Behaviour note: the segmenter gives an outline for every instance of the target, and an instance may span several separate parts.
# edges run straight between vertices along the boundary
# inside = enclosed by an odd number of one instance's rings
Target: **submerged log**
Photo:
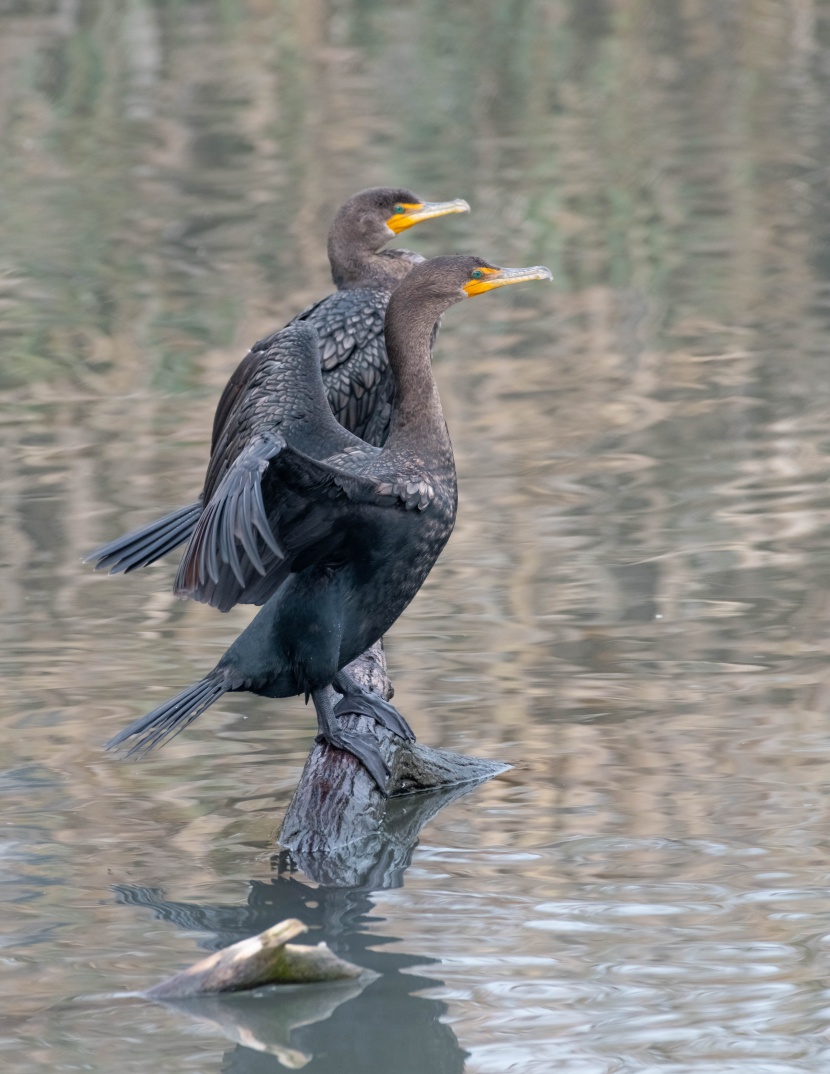
[[[210,994],[244,991],[272,984],[296,984],[353,979],[360,976],[363,969],[338,958],[323,942],[315,947],[294,945],[287,942],[308,930],[298,919],[288,919],[253,937],[248,938],[221,950],[154,986],[144,993],[146,998],[157,1001],[188,998]]]
[[[401,871],[408,865],[421,827],[445,805],[482,782],[511,769],[507,763],[468,756],[406,742],[367,716],[348,716],[340,722],[350,730],[372,735],[392,774],[390,799],[385,798],[355,756],[320,743],[313,747],[283,821],[278,842],[291,853],[294,863],[316,882],[332,886],[371,885],[377,888],[398,884]],[[387,699],[393,695],[381,642],[348,666],[347,671],[356,681]]]

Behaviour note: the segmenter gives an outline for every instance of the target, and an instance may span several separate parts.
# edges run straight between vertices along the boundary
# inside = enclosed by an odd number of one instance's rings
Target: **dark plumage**
[[[388,774],[371,737],[347,733],[338,726],[328,685],[345,694],[338,712],[367,712],[407,738],[412,733],[393,707],[356,687],[341,669],[385,633],[416,594],[452,532],[457,502],[453,454],[431,368],[431,343],[434,325],[445,309],[466,296],[507,283],[551,277],[547,269],[504,270],[472,256],[440,257],[416,267],[395,290],[387,310],[385,336],[396,388],[391,430],[383,449],[369,447],[340,429],[326,410],[318,361],[313,356],[315,336],[302,325],[291,326],[272,341],[270,364],[287,400],[304,399],[300,407],[287,402],[281,426],[274,427],[270,414],[242,401],[226,427],[245,431],[245,442],[218,443],[205,480],[210,501],[199,519],[178,573],[177,592],[224,608],[240,601],[268,599],[260,612],[205,679],[125,729],[108,744],[114,747],[134,737],[134,749],[151,748],[184,728],[225,692],[243,690],[270,697],[309,693],[316,707],[319,733],[327,742],[358,755],[383,790]],[[285,360],[295,350],[296,362]]]
[[[278,538],[274,536],[263,496],[271,487],[264,480],[267,471],[275,471],[283,462],[269,463],[292,448],[311,459],[326,460],[348,472],[356,470],[380,452],[341,426],[333,416],[321,387],[319,348],[316,333],[307,325],[296,321],[263,342],[260,357],[249,378],[249,389],[239,396],[216,436],[204,484],[204,508],[199,517],[176,580],[175,591],[181,596],[194,596],[184,579],[197,570],[199,583],[197,598],[225,611],[239,602],[263,604],[291,569]]]
[[[391,293],[413,266],[423,260],[419,255],[401,249],[385,250],[384,246],[395,234],[421,221],[449,213],[469,210],[466,202],[425,203],[405,189],[373,188],[356,194],[341,206],[332,224],[328,240],[328,254],[337,291],[301,312],[291,323],[303,322],[313,328],[319,337],[322,374],[329,405],[340,424],[372,445],[382,445],[387,435],[392,409],[393,380],[388,367],[383,331],[384,315]],[[207,499],[205,488],[197,501],[94,550],[85,560],[112,574],[125,573],[154,562],[188,539]],[[243,396],[265,392],[259,372],[274,339],[272,335],[254,345],[232,375],[218,403],[214,421],[211,454],[215,454],[220,438],[236,435],[226,428]],[[257,395],[257,406],[271,406],[271,396]]]
[[[320,355],[324,386],[333,414],[342,425],[369,443],[381,446],[386,438],[391,412],[393,383],[389,370],[383,334],[384,314],[396,281],[387,285],[352,288],[336,292],[295,318],[315,328],[320,340]],[[400,278],[417,262],[401,258],[390,263],[403,270]]]

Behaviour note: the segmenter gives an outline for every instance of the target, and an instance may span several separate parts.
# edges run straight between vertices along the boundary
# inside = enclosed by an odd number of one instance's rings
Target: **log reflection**
[[[118,902],[151,909],[156,916],[186,930],[206,933],[200,945],[211,951],[262,931],[276,921],[295,916],[310,926],[309,941],[325,940],[336,953],[380,975],[376,978],[337,985],[312,985],[174,1005],[190,1016],[208,1022],[236,1043],[223,1060],[223,1074],[270,1074],[302,1067],[313,1074],[358,1069],[364,1074],[424,1074],[462,1074],[466,1055],[451,1028],[440,1021],[447,1009],[442,1002],[416,993],[443,985],[441,980],[425,976],[421,968],[439,961],[381,949],[398,938],[378,933],[378,917],[372,914],[373,930],[366,928],[374,907],[371,888],[314,886],[285,870],[290,864],[286,853],[274,860],[278,873],[270,882],[252,881],[246,906],[183,903],[167,900],[161,890],[123,885],[115,888]]]

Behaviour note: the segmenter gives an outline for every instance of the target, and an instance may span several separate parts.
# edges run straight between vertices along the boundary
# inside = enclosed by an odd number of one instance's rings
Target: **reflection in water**
[[[556,286],[458,309],[441,335],[436,371],[460,469],[458,528],[423,592],[388,640],[397,702],[427,743],[527,764],[448,807],[425,828],[401,887],[354,898],[344,945],[363,943],[367,964],[389,969],[386,1043],[418,1024],[439,1053],[471,1074],[688,1071],[694,1074],[810,1074],[826,1066],[830,747],[828,659],[830,218],[825,188],[830,146],[830,7],[815,0],[650,4],[633,0],[456,0],[388,0],[23,0],[0,6],[0,635],[2,769],[0,1064],[25,1074],[49,1065],[202,1073],[220,1070],[227,1039],[162,1007],[62,1005],[65,997],[137,989],[193,959],[191,937],[111,902],[112,883],[162,890],[179,906],[238,907],[248,886],[275,894],[267,858],[314,729],[302,703],[230,700],[148,763],[119,766],[99,750],[107,736],[209,667],[247,620],[245,609],[222,617],[171,599],[172,562],[126,580],[94,577],[79,564],[83,552],[191,497],[202,477],[214,401],[247,346],[330,289],[324,243],[332,208],[359,187],[395,181],[437,197],[466,196],[474,212],[409,240],[423,254],[470,249],[507,264],[550,263]],[[300,1038],[339,1026],[341,1044],[387,1003],[383,977],[320,1023],[293,1030],[289,1045],[324,1061],[322,1048]],[[434,987],[399,971],[402,958],[442,961]]]
[[[320,821],[321,811],[315,810],[315,795],[307,796],[307,774],[304,770],[301,783],[285,814],[279,836],[280,844],[288,849],[294,868],[298,868],[314,882],[328,887],[378,890],[400,887],[417,845],[421,829],[450,803],[474,791],[476,784],[471,782],[428,792],[413,793],[391,798],[380,809],[361,814],[345,810],[323,829]],[[325,804],[329,816],[340,800],[329,794]],[[312,816],[302,814],[312,805]]]
[[[327,1020],[336,1008],[360,993],[363,985],[360,981],[310,987],[294,986],[237,995],[209,996],[188,1000],[166,1001],[167,1006],[181,1015],[202,1022],[209,1028],[242,1045],[241,1049],[227,1053],[225,1069],[250,1071],[251,1067],[273,1071],[279,1067],[294,1069],[305,1067],[312,1059],[312,1055],[293,1046],[291,1042],[292,1034],[298,1027],[314,1025]],[[250,1052],[262,1053],[263,1058],[256,1060]],[[342,1050],[338,1050],[338,1061],[343,1062]]]
[[[251,997],[210,997],[166,1005],[206,1022],[243,1046],[227,1057],[223,1069],[240,1073],[274,1069],[274,1063],[294,1068],[314,1061],[311,1070],[433,1071],[437,1074],[464,1070],[464,1055],[452,1030],[438,1020],[447,1008],[441,1003],[412,993],[444,983],[400,971],[440,960],[373,950],[398,939],[366,930],[374,891],[400,888],[423,826],[450,803],[472,792],[471,785],[391,799],[379,828],[369,830],[363,840],[303,859],[303,866],[318,886],[298,880],[293,855],[284,850],[273,860],[279,874],[269,882],[251,881],[245,908],[172,902],[158,889],[116,884],[114,890],[119,903],[151,908],[158,917],[186,931],[212,934],[202,945],[213,951],[264,931],[278,921],[298,917],[312,933],[300,942],[327,942],[337,954],[379,975],[377,979],[340,982],[334,985],[268,990]]]
[[[217,999],[206,1004],[182,1003],[183,1011],[226,1024],[243,1037],[243,1046],[225,1056],[221,1070],[241,1074],[277,1071],[293,1061],[314,1072],[364,1071],[368,1074],[386,1074],[390,1070],[416,1074],[448,1074],[464,1070],[464,1054],[452,1030],[439,1020],[446,1008],[442,1002],[413,994],[442,982],[402,970],[440,961],[373,949],[396,939],[366,928],[373,906],[370,889],[311,887],[290,875],[279,875],[269,882],[252,881],[246,907],[178,903],[165,899],[159,890],[116,887],[118,901],[151,908],[158,916],[186,930],[210,933],[210,940],[201,944],[211,951],[260,932],[284,918],[297,917],[309,926],[310,934],[303,942],[326,942],[337,954],[381,975],[361,988],[350,981],[346,986],[312,986],[258,997]],[[244,1044],[246,1034],[252,1034],[251,1045]]]

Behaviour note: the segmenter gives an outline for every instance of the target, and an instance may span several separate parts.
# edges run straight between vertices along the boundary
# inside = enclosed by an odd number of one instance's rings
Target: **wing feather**
[[[175,592],[226,610],[238,602],[261,603],[283,583],[293,569],[336,556],[359,513],[364,520],[366,508],[411,510],[428,506],[434,494],[428,482],[417,475],[393,483],[371,472],[371,460],[377,455],[353,452],[320,461],[302,453],[277,434],[266,434],[253,441],[228,470],[202,514],[178,571]]]
[[[384,287],[350,288],[336,292],[305,310],[294,320],[303,320],[315,328],[320,340],[322,376],[331,409],[342,426],[376,446],[381,446],[388,432],[388,422],[374,422],[370,433],[368,427],[382,396],[381,385],[388,367],[384,335],[384,317],[391,291]]]

